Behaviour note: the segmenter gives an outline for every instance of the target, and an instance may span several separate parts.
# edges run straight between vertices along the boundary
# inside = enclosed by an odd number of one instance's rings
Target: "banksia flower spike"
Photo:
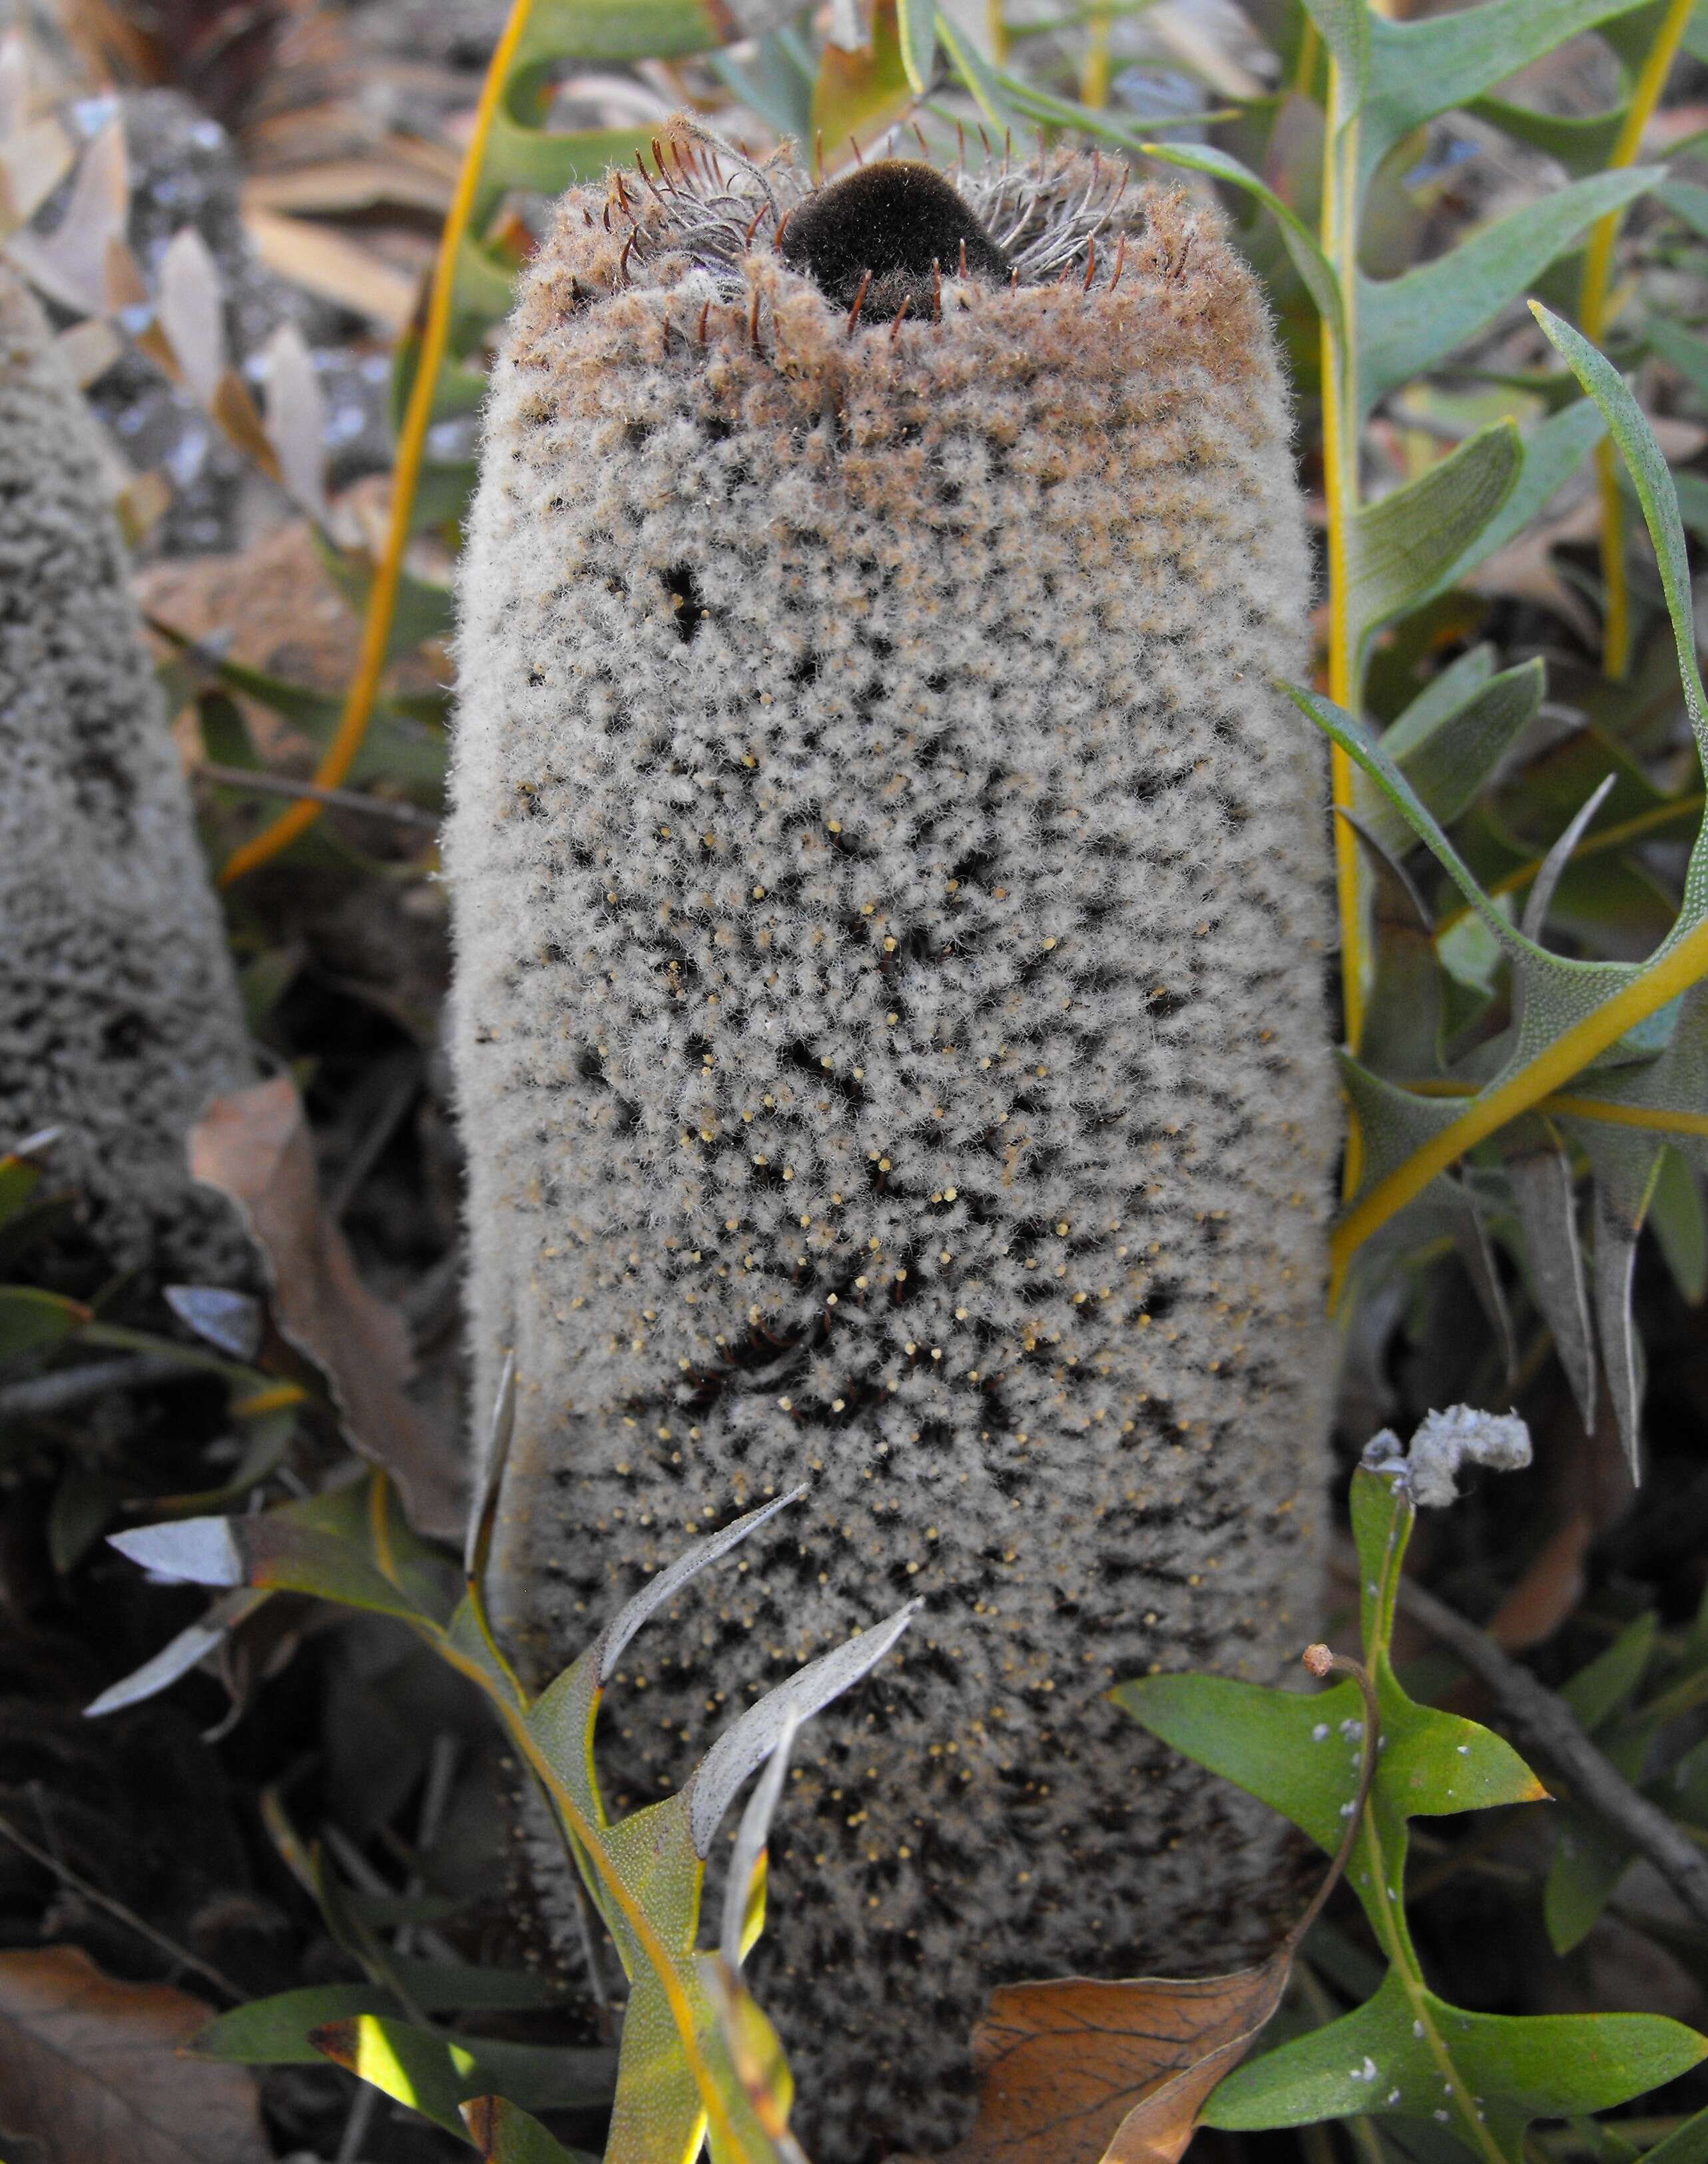
[[[941,2143],[965,2125],[970,2026],[991,1983],[1023,1975],[1181,1967],[1259,1949],[1286,1898],[1286,1847],[1235,1799],[1125,1726],[1102,1694],[1158,1664],[1276,1673],[1313,1613],[1329,1360],[1321,1318],[1333,1115],[1324,1015],[1325,784],[1270,678],[1302,669],[1309,571],[1281,386],[1261,303],[1209,212],[1087,157],[953,176],[886,162],[815,192],[782,161],[753,166],[680,130],[605,192],[572,192],[527,278],[493,391],[462,595],[461,712],[448,852],[456,924],[455,1053],[469,1155],[474,1345],[489,1383],[511,1347],[522,1381],[491,1586],[501,1635],[537,1678],[550,1673],[695,1528],[806,1479],[812,1491],[719,1587],[681,1599],[668,1657],[625,1683],[624,1720],[602,1747],[613,1804],[646,1801],[681,1778],[725,1709],[914,1591],[926,1607],[896,1657],[803,1755],[773,1838],[771,1917],[752,1971],[795,2058],[807,2146],[831,2161]]]
[[[0,269],[0,1148],[45,1126],[61,1130],[52,1163],[87,1201],[92,1232],[115,1263],[161,1276],[219,1278],[247,1267],[247,1245],[223,1202],[189,1180],[185,1137],[208,1098],[253,1079],[244,1019],[217,906],[202,869],[188,793],[128,590],[123,549],[104,486],[98,429],[52,352],[49,329],[26,291]]]

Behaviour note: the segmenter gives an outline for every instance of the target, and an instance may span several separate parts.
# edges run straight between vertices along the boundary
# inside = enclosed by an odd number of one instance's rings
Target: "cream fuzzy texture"
[[[0,270],[0,1148],[49,1125],[63,1130],[50,1163],[82,1196],[92,1233],[118,1266],[177,1279],[228,1278],[244,1266],[247,1247],[225,1205],[188,1179],[185,1136],[209,1096],[252,1079],[247,1034],[218,911],[206,879],[186,789],[127,584],[125,556],[104,488],[96,425],[51,353],[40,312],[10,275]]]
[[[469,1166],[472,1331],[483,1400],[512,1346],[521,1387],[493,1572],[500,1631],[537,1678],[572,1658],[628,1593],[700,1531],[803,1479],[811,1494],[648,1626],[614,1684],[599,1744],[608,1804],[629,1808],[679,1784],[717,1731],[757,1691],[916,1593],[925,1610],[874,1679],[804,1731],[771,1845],[771,1915],[750,1972],[792,2051],[807,2148],[830,2163],[945,2142],[968,2117],[968,2032],[992,1983],[1027,1975],[1183,1971],[1263,1948],[1291,1891],[1281,1824],[1148,1741],[1102,1694],[1155,1666],[1276,1678],[1315,1627],[1330,1354],[1322,1318],[1333,1117],[1325,1012],[1326,783],[1271,679],[1303,670],[1310,573],[1281,385],[1260,300],[1212,217],[1179,194],[1140,192],[1061,284],[943,284],[941,318],[856,327],[762,245],[731,278],[673,253],[629,175],[643,248],[595,192],[571,193],[526,281],[492,392],[461,598],[461,712],[447,855],[456,932],[454,1053]]]

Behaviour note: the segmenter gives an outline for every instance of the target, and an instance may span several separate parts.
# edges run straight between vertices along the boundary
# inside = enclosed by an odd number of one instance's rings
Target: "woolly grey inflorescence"
[[[180,1278],[229,1275],[247,1252],[225,1205],[188,1179],[185,1136],[207,1098],[252,1079],[244,1024],[217,910],[207,883],[184,780],[126,582],[125,557],[104,486],[97,428],[52,354],[41,315],[22,286],[0,270],[0,1147],[47,1125],[63,1130],[51,1162],[87,1201],[90,1231],[116,1263]]]
[[[991,1983],[1025,1975],[1186,1968],[1258,1948],[1288,1894],[1280,1824],[1145,1740],[1102,1694],[1158,1665],[1274,1676],[1312,1627],[1328,1395],[1323,1223],[1334,1129],[1323,1005],[1325,786],[1271,676],[1302,669],[1309,571],[1282,389],[1260,301],[1209,213],[1077,159],[958,179],[980,244],[921,265],[883,204],[865,266],[902,296],[876,318],[809,275],[841,208],[778,165],[745,167],[676,135],[652,178],[569,195],[527,280],[495,383],[462,591],[461,710],[448,850],[456,934],[455,1053],[468,1154],[474,1344],[486,1385],[513,1346],[521,1393],[494,1567],[500,1628],[537,1677],[570,1658],[633,1588],[699,1531],[803,1479],[810,1495],[654,1624],[616,1680],[600,1746],[610,1802],[631,1806],[678,1784],[718,1728],[760,1687],[916,1592],[925,1609],[872,1684],[805,1732],[772,1845],[771,1917],[752,1969],[794,2056],[809,2148],[832,2160],[940,2144],[967,2116],[969,2029]]]

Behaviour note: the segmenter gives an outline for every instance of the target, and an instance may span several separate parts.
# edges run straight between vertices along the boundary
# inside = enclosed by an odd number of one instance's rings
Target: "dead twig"
[[[1708,1858],[1662,1810],[1623,1778],[1582,1729],[1568,1705],[1520,1664],[1512,1660],[1481,1631],[1437,1598],[1407,1580],[1400,1587],[1399,1606],[1452,1652],[1491,1693],[1520,1746],[1537,1757],[1568,1790],[1568,1800],[1619,1833],[1660,1872],[1698,1920],[1708,1925]]]
[[[8,1819],[0,1815],[0,1836],[51,1872],[83,1899],[107,1913],[150,1942],[176,1964],[196,1972],[237,2004],[241,2004],[248,1995],[218,1968],[179,1944],[27,1836]]]

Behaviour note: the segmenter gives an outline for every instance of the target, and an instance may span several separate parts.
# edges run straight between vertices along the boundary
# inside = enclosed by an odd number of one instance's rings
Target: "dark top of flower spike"
[[[917,161],[884,160],[865,165],[815,192],[789,215],[782,234],[781,251],[791,266],[811,277],[830,299],[851,307],[869,273],[864,312],[872,316],[893,313],[904,301],[923,312],[930,310],[935,263],[945,279],[959,274],[963,244],[967,274],[999,281],[1009,275],[1009,260],[950,182],[929,165]]]

